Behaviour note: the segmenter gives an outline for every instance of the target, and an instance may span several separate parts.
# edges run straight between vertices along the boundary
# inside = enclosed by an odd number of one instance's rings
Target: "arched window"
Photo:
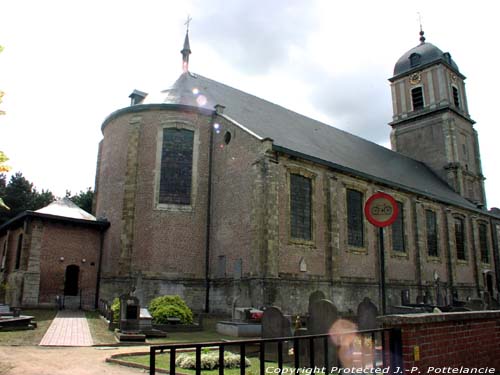
[[[417,53],[414,53],[409,56],[410,61],[410,66],[413,67],[420,65],[421,59],[421,55]]]
[[[452,85],[453,100],[455,107],[460,108],[459,92],[458,91],[457,87],[453,86]]]
[[[351,189],[347,189],[347,203],[347,213],[348,235],[348,245],[353,246],[360,247],[364,247],[364,234],[363,221],[364,217],[363,210],[363,193],[359,191]]]
[[[411,90],[411,94],[413,109],[414,111],[418,110],[423,109],[424,105],[423,91],[421,86],[417,87],[416,87]]]
[[[298,174],[290,173],[290,233],[292,238],[296,239],[309,241],[312,240],[312,179]]]
[[[464,221],[461,217],[456,217],[455,220],[455,233],[456,251],[456,255],[458,260],[466,260],[465,241],[465,234]]]
[[[179,129],[174,127],[163,129],[159,194],[159,203],[164,204],[187,205],[191,205],[192,176],[193,166],[193,149],[194,131],[186,129]]]

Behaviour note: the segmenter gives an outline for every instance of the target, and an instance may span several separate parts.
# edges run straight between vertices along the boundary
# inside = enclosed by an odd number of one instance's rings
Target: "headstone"
[[[331,301],[325,299],[321,299],[312,303],[312,304],[309,308],[310,314],[308,324],[308,334],[311,335],[323,334],[328,333],[330,328],[337,319],[338,317],[337,309]],[[314,354],[315,362],[315,366],[322,367],[325,365],[324,346],[321,339],[316,339],[315,344],[316,349]],[[329,366],[336,365],[336,352],[335,347],[332,342],[328,339],[327,354],[328,362]]]
[[[405,306],[410,304],[410,293],[409,289],[405,289],[401,291],[401,303],[404,307]]]
[[[292,336],[290,321],[286,318],[278,307],[270,307],[264,310],[262,318],[262,338],[273,338],[288,337]],[[266,360],[277,360],[277,344],[269,343],[265,347]],[[282,354],[284,359],[288,358],[288,343],[284,342],[283,345],[283,350]]]
[[[120,329],[122,332],[135,331],[139,331],[140,308],[140,304],[138,298],[134,297],[129,294],[125,294],[120,297]]]
[[[294,355],[298,355],[299,357],[299,368],[310,367],[309,340],[305,339],[298,341],[299,345],[299,353],[294,353]],[[299,328],[294,331],[294,336],[297,337],[309,335],[308,329],[304,328]]]
[[[378,328],[378,326],[376,318],[378,314],[378,310],[376,306],[371,301],[368,297],[365,297],[362,302],[358,306],[357,312],[358,324],[358,330],[372,330]]]
[[[234,262],[234,279],[238,280],[242,278],[242,259],[240,258]]]
[[[311,306],[317,301],[321,300],[326,299],[326,297],[323,291],[318,290],[310,294],[309,298],[308,307],[308,315],[312,314],[311,313]]]
[[[423,304],[424,302],[424,297],[421,295],[417,295],[416,299],[416,303],[419,304]]]
[[[427,290],[424,295],[423,300],[424,304],[432,304],[432,298],[429,292]]]

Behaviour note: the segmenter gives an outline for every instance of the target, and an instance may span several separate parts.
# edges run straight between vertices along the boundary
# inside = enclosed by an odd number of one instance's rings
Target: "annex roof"
[[[33,212],[68,218],[96,221],[96,217],[85,211],[79,207],[68,198],[64,196],[64,198],[57,200],[42,208]]]

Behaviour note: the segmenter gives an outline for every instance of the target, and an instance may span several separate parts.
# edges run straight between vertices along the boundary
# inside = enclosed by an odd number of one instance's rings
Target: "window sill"
[[[158,204],[155,206],[155,210],[160,211],[181,212],[185,212],[189,213],[194,211],[194,207],[191,205],[187,205],[167,204]]]
[[[427,256],[427,262],[434,263],[442,263],[442,261],[440,257],[438,256]]]
[[[288,242],[289,245],[297,245],[305,247],[314,248],[315,248],[315,242],[312,240],[307,240],[292,238],[290,238]]]
[[[368,253],[368,251],[366,247],[355,247],[349,246],[347,252],[348,252],[356,254],[363,254],[367,255]]]
[[[456,263],[457,265],[461,265],[464,266],[469,265],[469,264],[468,260],[458,259],[457,258]]]
[[[390,252],[391,258],[402,258],[409,259],[409,255],[407,251],[397,251],[391,250],[391,254]]]

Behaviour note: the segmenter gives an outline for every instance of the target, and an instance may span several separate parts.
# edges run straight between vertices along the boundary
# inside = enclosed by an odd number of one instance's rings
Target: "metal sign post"
[[[380,305],[383,315],[387,314],[386,313],[385,263],[384,236],[383,227],[390,225],[396,220],[398,213],[398,207],[396,202],[392,196],[382,192],[378,192],[370,197],[366,202],[364,210],[366,218],[370,223],[379,228],[379,259],[380,263],[379,276],[379,289]]]

